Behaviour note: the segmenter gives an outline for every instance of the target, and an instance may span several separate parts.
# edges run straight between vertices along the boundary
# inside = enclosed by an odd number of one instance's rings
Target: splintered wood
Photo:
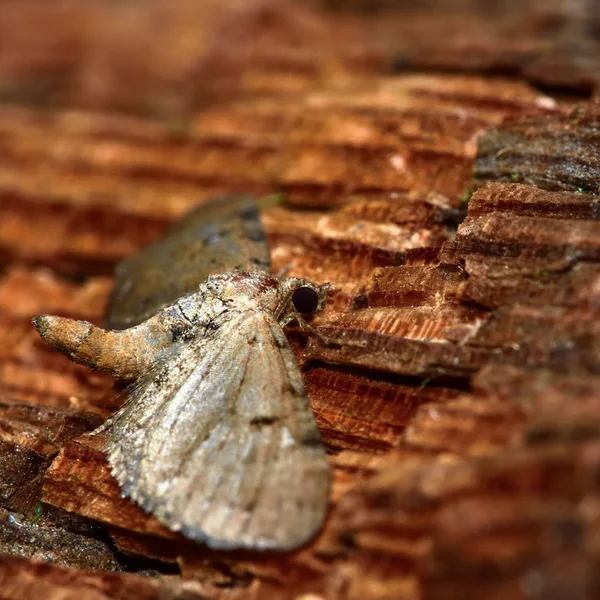
[[[581,19],[564,23],[554,41],[555,8],[539,9],[530,25],[509,36],[515,18],[484,26],[480,16],[457,16],[461,31],[441,45],[431,32],[449,30],[448,20],[415,13],[395,21],[375,17],[378,35],[361,32],[362,19],[350,14],[328,16],[341,27],[337,52],[330,32],[303,8],[298,26],[280,7],[258,2],[234,12],[220,33],[234,31],[243,17],[260,33],[270,21],[280,27],[279,37],[264,37],[249,59],[215,53],[213,37],[176,47],[164,65],[173,79],[147,72],[124,96],[122,78],[135,61],[125,42],[135,23],[133,17],[112,33],[96,23],[89,69],[78,76],[71,49],[81,47],[81,33],[61,25],[64,39],[54,47],[43,40],[21,57],[0,62],[0,74],[12,75],[21,101],[28,73],[45,71],[51,89],[33,91],[63,103],[160,113],[158,120],[65,108],[51,111],[7,105],[0,108],[0,420],[0,552],[2,598],[249,598],[414,599],[595,597],[600,557],[598,471],[600,467],[600,267],[598,103],[551,100],[521,81],[489,76],[414,73],[374,76],[374,65],[391,64],[396,49],[396,67],[515,72],[544,83],[581,91],[596,83],[588,36],[578,36]],[[224,191],[271,196],[262,216],[272,251],[273,270],[337,286],[329,304],[311,323],[323,334],[360,341],[364,346],[327,346],[294,330],[289,332],[335,476],[329,516],[322,533],[303,550],[277,556],[211,551],[171,532],[123,496],[105,461],[102,438],[84,436],[121,405],[126,393],[107,377],[73,364],[44,345],[29,322],[34,313],[52,313],[101,324],[115,264],[157,238],[186,210]],[[184,84],[198,55],[229,66],[206,95],[206,107],[177,120],[165,115],[178,106],[195,107],[198,83]],[[187,19],[173,16],[187,3],[181,0],[163,15],[171,27],[162,42],[139,38],[137,49],[157,48],[176,32],[189,31],[198,15],[188,6]],[[90,28],[95,13],[110,9],[93,3],[71,7]],[[117,571],[159,572],[157,580]],[[572,39],[583,40],[574,56],[567,51]],[[56,81],[57,65],[72,79]],[[199,61],[195,77],[214,63]]]

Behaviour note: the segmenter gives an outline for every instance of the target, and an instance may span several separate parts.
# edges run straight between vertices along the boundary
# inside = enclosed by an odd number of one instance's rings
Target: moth
[[[215,549],[290,550],[303,546],[320,529],[328,507],[330,471],[297,361],[282,329],[292,320],[309,329],[303,315],[318,313],[324,307],[329,286],[297,278],[279,278],[269,274],[270,254],[255,202],[248,196],[227,196],[200,206],[172,227],[166,237],[119,264],[105,322],[107,329],[58,316],[38,315],[32,320],[42,339],[74,361],[134,382],[126,403],[98,429],[108,437],[106,458],[123,492],[170,529]]]

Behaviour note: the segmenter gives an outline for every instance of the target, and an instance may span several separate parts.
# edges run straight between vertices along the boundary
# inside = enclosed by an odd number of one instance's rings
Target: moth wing
[[[206,337],[190,342],[161,366],[150,381],[142,384],[109,426],[109,460],[115,476],[127,494],[171,529],[218,549],[288,550],[301,546],[319,530],[327,511],[330,482],[329,466],[296,360],[279,324],[269,314],[248,311]]]
[[[136,255],[119,263],[115,271],[115,284],[105,318],[105,326],[110,329],[124,329],[140,323],[183,296],[197,291],[198,286],[208,275],[236,270],[268,270],[270,266],[270,253],[255,201],[250,196],[234,195],[220,197],[193,210],[173,225],[162,239],[143,249]]]

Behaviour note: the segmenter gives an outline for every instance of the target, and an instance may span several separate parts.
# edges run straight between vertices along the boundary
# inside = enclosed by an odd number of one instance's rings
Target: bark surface
[[[599,594],[600,528],[600,282],[598,49],[594,36],[600,17],[594,3],[514,2],[514,10],[499,11],[483,1],[404,3],[289,4],[279,0],[224,4],[153,0],[144,5],[88,1],[43,5],[35,1],[7,2],[0,18],[2,98],[0,109],[0,571],[0,597],[8,599],[297,598],[443,600],[466,598],[594,598]],[[38,312],[101,323],[116,263],[159,237],[180,214],[217,194],[234,192],[278,197],[262,214],[272,250],[273,271],[290,266],[287,274],[336,285],[337,296],[312,323],[321,333],[363,341],[364,346],[329,347],[296,331],[290,332],[335,477],[328,521],[319,537],[299,552],[277,556],[209,551],[170,532],[122,495],[104,460],[103,439],[82,437],[121,405],[124,393],[106,376],[73,364],[40,341],[29,319]]]

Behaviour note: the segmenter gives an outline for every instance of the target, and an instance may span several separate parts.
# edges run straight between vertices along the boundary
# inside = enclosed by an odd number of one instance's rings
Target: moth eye
[[[292,299],[293,304],[296,310],[301,313],[312,313],[317,309],[319,302],[318,294],[311,287],[299,287],[293,292]]]

